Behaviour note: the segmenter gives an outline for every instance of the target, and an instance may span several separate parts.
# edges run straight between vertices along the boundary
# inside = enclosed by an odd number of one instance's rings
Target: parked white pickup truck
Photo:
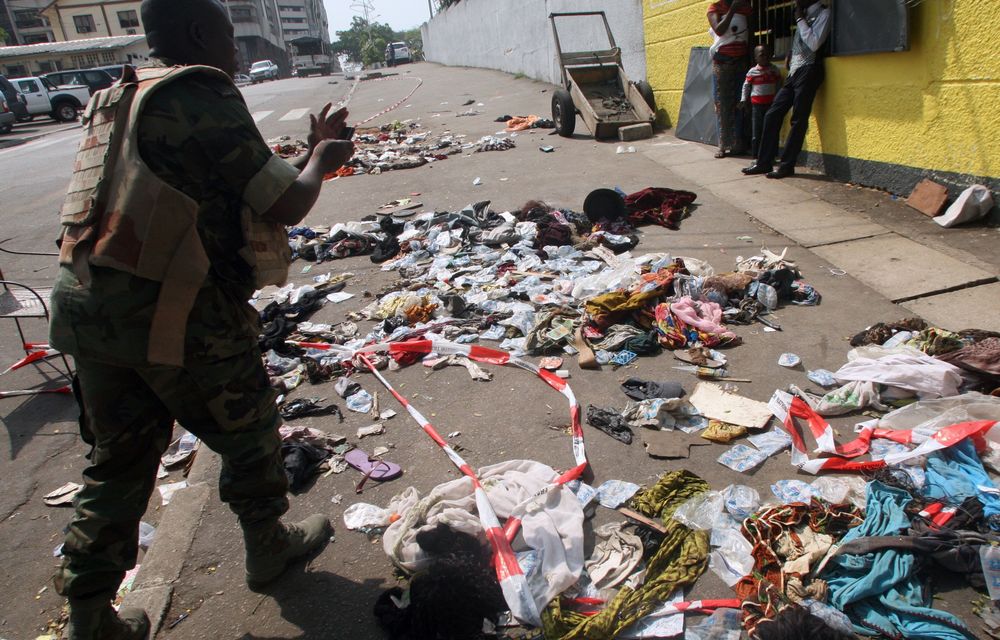
[[[69,85],[58,87],[46,78],[34,77],[24,77],[10,80],[26,99],[26,105],[29,116],[48,115],[57,121],[71,121],[77,119],[79,110],[83,109],[91,97],[89,87],[82,85]]]

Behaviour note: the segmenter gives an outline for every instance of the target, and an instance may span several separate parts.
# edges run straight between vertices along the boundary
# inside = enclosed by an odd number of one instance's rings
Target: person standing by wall
[[[751,109],[752,135],[751,149],[754,160],[758,157],[760,138],[762,134],[764,117],[774,100],[776,94],[782,83],[782,76],[780,71],[770,60],[770,51],[767,45],[758,45],[754,50],[754,59],[757,64],[748,71],[743,87],[742,96],[739,108],[745,110],[749,104]]]
[[[766,174],[768,178],[779,179],[794,175],[794,168],[803,144],[814,98],[825,77],[823,58],[831,25],[829,9],[817,0],[796,0],[795,18],[796,28],[788,61],[789,76],[764,118],[764,125],[757,159],[752,165],[742,170],[747,175]],[[779,135],[784,118],[788,111],[792,111],[789,134],[786,139],[779,167],[773,170],[773,163],[778,152]]]
[[[723,158],[729,155],[740,155],[746,152],[745,136],[742,125],[742,114],[737,110],[741,88],[748,66],[749,19],[753,10],[747,0],[720,0],[710,5],[707,16],[715,40],[710,50],[713,63],[713,94],[718,123],[719,149],[715,158]]]

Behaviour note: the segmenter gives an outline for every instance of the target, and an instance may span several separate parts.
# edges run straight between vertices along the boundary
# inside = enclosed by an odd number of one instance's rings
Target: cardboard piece
[[[699,382],[689,398],[690,403],[705,417],[709,419],[742,426],[752,429],[762,429],[767,425],[772,415],[767,403],[758,401],[736,394],[728,393],[719,385],[709,382]]]
[[[680,459],[689,457],[691,446],[708,446],[709,443],[681,431],[673,430],[657,430],[643,429],[641,432],[646,451],[649,457],[667,459]]]
[[[930,217],[934,217],[939,215],[947,202],[948,196],[947,188],[928,179],[924,179],[919,183],[915,187],[906,201],[907,205]]]

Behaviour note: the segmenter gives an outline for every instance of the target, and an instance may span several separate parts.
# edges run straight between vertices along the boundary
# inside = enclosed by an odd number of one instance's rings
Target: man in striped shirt
[[[743,87],[740,109],[745,109],[749,100],[752,111],[752,154],[755,161],[758,157],[759,145],[763,127],[764,116],[771,105],[782,82],[781,72],[770,60],[770,51],[766,45],[758,45],[754,50],[754,59],[757,64],[748,71]]]

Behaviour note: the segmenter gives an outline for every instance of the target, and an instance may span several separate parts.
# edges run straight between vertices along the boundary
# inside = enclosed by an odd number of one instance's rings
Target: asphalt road
[[[634,254],[662,252],[708,260],[719,272],[730,270],[738,256],[753,255],[762,244],[778,250],[786,246],[808,280],[824,295],[820,307],[789,307],[779,311],[782,333],[764,333],[759,325],[734,328],[746,343],[729,351],[732,374],[754,380],[739,384],[739,392],[761,401],[788,384],[808,385],[804,371],[777,366],[780,353],[794,350],[808,368],[837,369],[845,360],[848,336],[876,321],[899,319],[905,312],[849,276],[835,275],[824,261],[652,160],[645,151],[670,149],[673,142],[656,139],[634,143],[640,153],[616,154],[617,143],[595,143],[580,124],[571,140],[547,135],[546,129],[520,135],[514,150],[457,156],[417,169],[351,177],[328,183],[307,223],[328,225],[361,218],[385,202],[417,192],[425,209],[454,210],[474,201],[492,200],[497,210],[516,209],[531,198],[579,210],[587,193],[596,187],[621,186],[627,193],[652,185],[699,191],[699,206],[678,232],[648,226]],[[212,496],[177,583],[168,621],[189,617],[160,636],[175,638],[377,638],[371,606],[380,591],[396,582],[380,544],[343,528],[342,511],[357,500],[381,505],[411,484],[424,492],[457,475],[440,451],[402,414],[387,424],[387,435],[362,442],[367,447],[394,445],[390,458],[405,469],[403,478],[353,494],[359,475],[349,472],[319,480],[309,491],[292,499],[291,518],[319,511],[329,514],[337,527],[336,542],[318,558],[279,581],[267,594],[253,594],[243,585],[242,548],[234,516]],[[61,601],[47,586],[55,562],[50,555],[71,512],[43,507],[39,496],[78,477],[86,450],[73,434],[74,407],[68,398],[36,398],[28,401],[6,400],[0,404],[0,473],[6,483],[0,499],[0,589],[7,595],[0,604],[0,637],[33,638],[58,611]],[[493,368],[493,382],[472,382],[461,367],[428,373],[415,365],[389,377],[442,432],[462,431],[456,439],[473,468],[509,459],[531,458],[563,470],[572,464],[564,399],[522,371]],[[552,86],[495,72],[421,64],[402,67],[394,78],[361,84],[349,101],[352,122],[362,121],[403,100],[397,108],[370,120],[374,124],[415,117],[435,133],[446,129],[474,140],[503,128],[493,120],[501,114],[548,114]],[[52,247],[58,210],[79,132],[70,130],[0,152],[0,228],[16,249],[41,250]],[[648,484],[665,471],[685,468],[697,472],[717,490],[731,483],[749,484],[766,496],[774,480],[798,477],[783,454],[749,475],[735,473],[715,462],[725,446],[696,447],[689,460],[659,461],[647,457],[639,441],[629,447],[585,425],[593,485],[614,478]],[[286,80],[245,88],[248,105],[265,137],[305,134],[308,110],[342,99],[350,85],[336,77]],[[617,371],[583,371],[567,360],[571,384],[582,405],[625,406],[619,383],[627,377],[680,380],[690,392],[695,378],[671,369],[677,363],[666,353]],[[319,310],[314,321],[336,322],[370,302],[363,296],[395,281],[362,257],[316,266],[308,276],[293,264],[292,281],[302,284],[317,273],[350,271],[356,274],[346,290],[359,296]],[[55,272],[51,258],[1,256],[0,267],[33,283],[45,284]],[[349,436],[371,420],[350,412],[342,425],[332,418],[306,418],[302,423]],[[937,605],[965,615],[972,592],[948,587],[939,591]],[[693,598],[731,597],[729,589],[709,571],[689,594]],[[304,386],[294,395],[335,398],[331,385]],[[359,378],[369,392],[381,391],[382,406],[400,409],[370,376]],[[18,346],[7,331],[0,340],[0,356],[13,360]],[[854,419],[832,420],[842,437],[850,434]],[[146,520],[157,523],[160,500],[154,496]],[[469,99],[480,115],[457,118]],[[16,379],[23,387],[39,381],[32,371]],[[612,519],[610,513],[599,509],[593,527]],[[542,144],[557,147],[553,154],[540,153]]]

